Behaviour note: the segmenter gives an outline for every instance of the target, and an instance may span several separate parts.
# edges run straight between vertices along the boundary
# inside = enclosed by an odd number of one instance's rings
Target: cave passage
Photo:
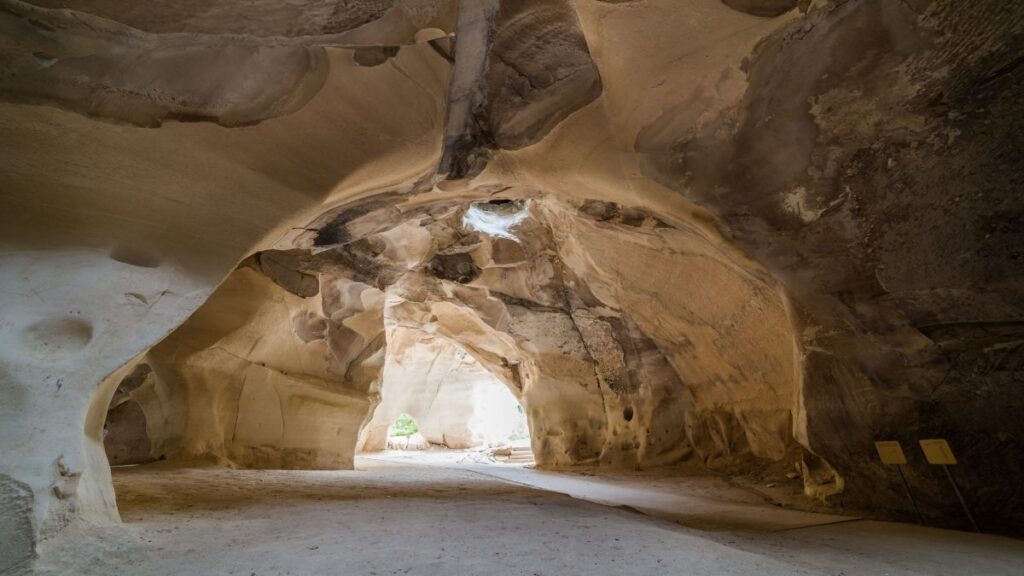
[[[441,376],[424,371],[418,379],[416,375],[421,366],[404,366],[384,373],[382,401],[377,407],[371,420],[361,432],[360,451],[453,449],[472,450],[504,455],[514,444],[529,450],[529,431],[527,419],[521,405],[505,385],[485,372],[463,352],[453,359],[455,364],[444,364],[445,358],[435,358],[430,361],[430,370],[441,365]],[[401,411],[387,427],[385,446],[380,443],[381,430],[397,409]]]
[[[738,265],[728,249],[696,228],[669,222],[648,211],[591,199],[578,207],[545,195],[465,202],[440,201],[396,211],[391,202],[373,201],[328,211],[303,233],[316,249],[265,250],[246,257],[191,318],[107,383],[112,392],[104,435],[111,461],[208,460],[255,468],[350,468],[356,452],[387,449],[389,427],[403,412],[416,420],[424,443],[456,449],[489,446],[528,420],[528,443],[539,465],[546,467],[652,468],[698,460],[711,467],[750,462],[798,471],[798,482],[823,494],[837,490],[843,480],[795,438],[799,417],[791,327],[783,302],[767,280]],[[320,242],[326,229],[333,244]]]
[[[356,547],[378,529],[416,533],[434,505],[455,506],[451,521],[462,523],[476,506],[508,510],[513,521],[537,521],[515,510],[523,496],[512,484],[581,500],[569,507],[622,506],[699,531],[753,532],[752,549],[767,546],[766,534],[796,528],[826,535],[862,518],[855,510],[828,510],[819,500],[841,492],[845,481],[830,464],[798,441],[802,412],[795,376],[792,325],[772,280],[741,264],[712,235],[640,208],[595,200],[574,204],[536,193],[481,201],[441,201],[396,211],[388,201],[326,211],[306,232],[311,247],[259,251],[246,258],[191,317],[159,343],[109,377],[106,413],[101,432],[122,516],[142,528],[166,522],[200,532],[229,508],[244,516],[280,501],[299,508],[341,492],[367,508],[336,504],[336,513],[359,519],[380,499],[409,500],[409,507],[346,535]],[[918,538],[922,533],[899,527],[894,538]],[[159,555],[146,559],[147,570],[162,571]],[[296,528],[292,537],[319,541],[304,528]],[[256,484],[271,492],[246,500]],[[273,545],[253,533],[255,550]],[[454,504],[455,488],[474,494]],[[553,496],[543,496],[543,506],[564,506]],[[747,562],[734,549],[726,564]],[[168,515],[191,511],[179,524]],[[870,537],[857,545],[866,549],[878,544]],[[996,550],[994,568],[1009,553]]]
[[[589,575],[617,574],[1020,574],[1024,559],[1024,154],[1024,1],[973,0],[0,0],[0,488],[0,574],[401,574]]]

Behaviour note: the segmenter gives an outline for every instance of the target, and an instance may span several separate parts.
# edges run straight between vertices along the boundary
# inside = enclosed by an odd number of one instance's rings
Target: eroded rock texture
[[[143,6],[133,2],[100,1],[62,2],[4,0],[0,14],[7,38],[1,47],[4,66],[0,97],[5,101],[50,105],[109,120],[155,128],[166,120],[215,122],[227,126],[247,125],[295,112],[307,104],[324,86],[328,64],[324,46],[367,46],[354,52],[355,61],[365,63],[364,50],[384,51],[393,56],[402,44],[412,44],[419,29],[450,27],[454,12],[451,2],[441,0],[410,2],[379,0],[340,3],[332,1],[282,2],[160,2]],[[252,80],[272,77],[272,82]]]
[[[434,363],[451,372],[458,356],[468,356],[467,383],[480,371],[508,386],[529,415],[535,454],[541,465],[655,466],[693,460],[709,466],[730,465],[756,458],[777,461],[800,456],[792,434],[796,378],[793,343],[782,301],[765,280],[739,267],[696,230],[682,224],[672,225],[643,210],[592,200],[577,207],[534,194],[529,199],[395,205],[387,202],[349,210],[359,218],[333,219],[311,235],[336,241],[316,250],[264,251],[238,270],[190,320],[146,356],[159,376],[186,390],[188,423],[179,457],[215,456],[245,466],[349,466],[361,423],[370,418],[382,388],[400,386],[413,375],[402,376],[401,366],[421,357],[426,385],[434,391],[427,404],[444,401],[440,383],[457,377],[432,374]],[[429,411],[403,408],[401,392],[393,392],[368,431],[367,447],[383,448],[383,430],[403,411],[429,417]],[[516,222],[505,237],[479,231],[468,212]],[[474,394],[472,385],[452,381],[445,384]],[[386,383],[381,368],[390,365],[394,384]],[[306,398],[301,404],[289,398],[301,389]],[[645,275],[638,267],[658,269],[657,276]],[[461,448],[472,442],[441,441]],[[433,347],[433,354],[415,350],[417,346]],[[307,286],[318,277],[319,290]]]
[[[995,488],[992,478],[1021,477],[1022,431],[1015,413],[1020,410],[1022,289],[1023,203],[1018,193],[1022,165],[1016,152],[1024,133],[1020,69],[1022,13],[1001,3],[917,2],[848,2],[819,7],[760,44],[747,64],[749,86],[740,103],[652,156],[651,173],[717,211],[728,224],[730,236],[776,274],[794,301],[804,358],[803,397],[809,446],[840,470],[847,483],[846,498],[876,501],[891,472],[873,463],[872,440],[885,437],[914,446],[919,438],[954,437],[957,453],[972,464],[959,470],[976,495],[973,504],[993,511],[1024,499],[1019,481]],[[940,476],[921,466],[912,479],[933,506],[945,498]],[[896,506],[898,491],[885,495]]]
[[[267,118],[251,126],[227,129],[222,122],[165,122],[157,129],[122,122],[123,118],[96,118],[86,110],[98,101],[82,95],[66,106],[17,97],[33,74],[19,72],[22,59],[40,48],[20,49],[18,43],[38,41],[40,35],[11,32],[5,39],[0,109],[2,173],[2,255],[0,259],[3,322],[0,350],[0,472],[31,488],[29,540],[55,533],[75,521],[106,522],[118,519],[103,449],[103,428],[110,402],[119,383],[144,354],[190,316],[241,260],[268,245],[322,204],[385,188],[406,190],[437,169],[448,64],[426,43],[407,44],[385,65],[367,68],[353,62],[353,49],[319,47],[325,60],[321,85],[304,105],[286,115]],[[273,94],[289,76],[275,73],[232,76],[247,60],[233,57],[220,62],[230,70],[193,85],[174,59],[201,52],[201,61],[184,67],[190,72],[201,71],[215,52],[203,52],[203,40],[189,37],[171,59],[139,60],[127,68],[148,86],[195,86],[221,94],[254,87],[253,94]],[[146,53],[118,48],[112,54],[76,40],[77,23],[68,28],[42,26],[39,33],[82,48],[84,54],[68,64],[96,62],[95,73],[116,75],[117,69],[100,63],[113,54],[129,60]],[[32,30],[32,5],[7,1],[1,14],[8,27]],[[97,75],[49,77],[52,90],[67,94],[92,84]],[[399,28],[386,26],[372,44],[412,42],[419,28],[406,25],[403,39],[388,36]],[[39,17],[92,23],[98,16],[76,11],[52,10]],[[283,41],[244,36],[257,53],[263,45],[270,59]],[[162,439],[150,434],[150,456],[172,455],[157,447]],[[133,100],[121,100],[111,110],[134,114]],[[126,42],[146,32],[111,35],[115,42]],[[216,35],[214,44],[233,44],[240,37]],[[127,25],[103,20],[92,31]],[[161,33],[154,41],[179,41],[175,35]],[[291,41],[306,52],[308,39]],[[217,96],[215,103],[236,105]],[[147,414],[147,427],[158,422]]]
[[[899,439],[910,457],[906,473],[929,523],[962,527],[957,505],[915,446],[920,438],[945,437],[961,462],[955,472],[984,529],[1018,531],[1022,506],[1022,235],[1021,164],[1024,7],[1018,2],[840,0],[406,1],[168,2],[2,0],[0,58],[0,243],[0,470],[5,558],[30,561],[35,541],[74,523],[116,521],[108,463],[203,458],[248,467],[345,468],[387,389],[381,374],[413,342],[465,359],[507,387],[528,413],[534,452],[541,466],[651,467],[680,463],[740,473],[797,465],[806,491],[834,506],[898,518],[909,514],[898,480],[873,453],[873,441]]]
[[[601,91],[600,75],[592,60],[575,11],[568,0],[484,0],[460,3],[454,68],[449,90],[449,106],[444,153],[438,170],[441,175],[454,179],[477,175],[483,168],[492,149],[519,149],[538,141],[560,121],[598,96]]]

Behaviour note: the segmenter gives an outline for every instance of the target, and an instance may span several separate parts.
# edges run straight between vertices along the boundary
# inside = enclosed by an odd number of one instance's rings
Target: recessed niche
[[[70,317],[58,317],[38,321],[25,328],[22,334],[25,347],[34,355],[41,358],[51,358],[62,357],[85,348],[91,340],[93,335],[93,328],[91,324],[83,319]]]
[[[136,247],[120,245],[114,247],[110,253],[110,258],[116,261],[124,263],[132,266],[146,268],[155,268],[159,266],[161,262],[160,256]]]

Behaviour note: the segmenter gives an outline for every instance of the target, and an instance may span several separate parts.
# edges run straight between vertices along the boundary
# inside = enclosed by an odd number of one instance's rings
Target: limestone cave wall
[[[349,466],[359,429],[372,416],[389,337],[409,328],[451,340],[518,396],[531,417],[533,448],[541,465],[652,466],[683,462],[752,470],[773,461],[800,464],[806,490],[833,505],[900,517],[908,513],[898,482],[873,454],[873,441],[899,439],[911,455],[907,476],[930,522],[957,526],[957,507],[914,446],[921,437],[947,438],[962,464],[956,469],[968,500],[987,529],[1013,531],[1023,524],[1022,338],[1021,66],[1024,4],[991,0],[663,0],[172,2],[0,0],[0,158],[0,396],[0,537],[8,564],[30,562],[37,540],[76,522],[117,521],[104,442],[115,461],[207,457],[246,466]],[[528,206],[511,238],[467,227],[462,218],[476,203],[502,218]]]
[[[752,461],[803,460],[793,429],[798,417],[795,342],[783,300],[763,271],[745,268],[692,226],[665,221],[645,210],[592,200],[576,206],[530,192],[531,197],[370,207],[357,219],[339,223],[352,207],[318,229],[305,228],[318,248],[263,251],[245,262],[188,321],[147,354],[146,360],[165,387],[178,389],[187,406],[182,443],[170,458],[212,457],[251,467],[348,467],[362,427],[364,446],[382,449],[387,427],[402,411],[424,419],[435,402],[442,402],[441,385],[469,392],[473,374],[484,374],[512,390],[529,414],[533,447],[541,466],[647,467],[688,462],[713,467]],[[469,215],[475,211],[516,222],[504,235],[479,231]],[[818,490],[840,481],[833,475],[812,488]],[[419,377],[423,383],[405,387],[399,382]],[[469,368],[457,377],[449,374],[463,363]],[[438,410],[458,411],[458,402]]]

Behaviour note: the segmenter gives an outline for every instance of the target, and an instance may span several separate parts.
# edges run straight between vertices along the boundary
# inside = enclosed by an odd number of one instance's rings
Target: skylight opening
[[[463,218],[463,224],[469,228],[494,237],[503,238],[519,242],[519,240],[512,231],[527,218],[529,210],[528,202],[524,200],[497,199],[488,201],[471,203]]]

